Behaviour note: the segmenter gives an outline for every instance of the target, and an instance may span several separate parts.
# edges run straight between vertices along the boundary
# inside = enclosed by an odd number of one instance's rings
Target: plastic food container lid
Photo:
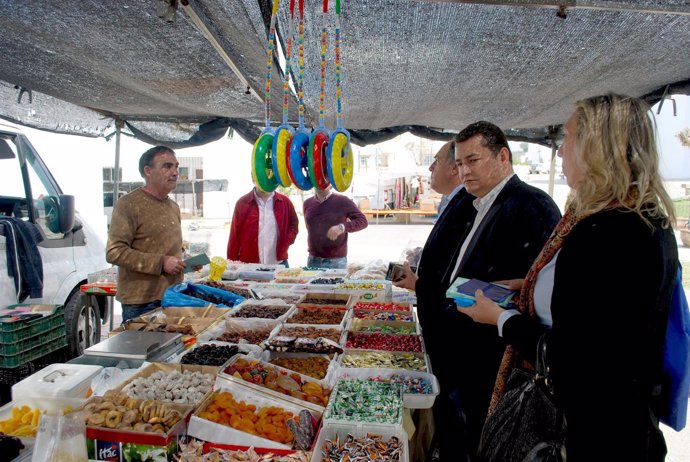
[[[36,396],[49,397],[81,398],[85,398],[93,378],[100,373],[103,367],[96,365],[68,364],[57,363],[48,366],[12,386],[12,396],[14,400]]]

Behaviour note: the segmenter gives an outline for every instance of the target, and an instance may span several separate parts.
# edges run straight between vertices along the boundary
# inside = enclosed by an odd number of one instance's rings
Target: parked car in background
[[[531,174],[544,174],[549,173],[550,169],[550,165],[547,163],[534,163],[530,165],[529,172]]]

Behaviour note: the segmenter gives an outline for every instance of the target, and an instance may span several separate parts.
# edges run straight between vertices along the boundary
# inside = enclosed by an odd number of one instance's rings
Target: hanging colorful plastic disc
[[[319,189],[325,189],[331,184],[328,178],[327,153],[329,142],[329,136],[327,130],[320,126],[316,131],[312,133],[308,150],[309,173],[312,184]]]
[[[277,128],[275,135],[273,136],[272,151],[272,168],[277,182],[280,186],[287,187],[291,186],[292,182],[288,173],[288,169],[289,155],[288,146],[293,134],[293,129],[288,125],[282,125]]]
[[[275,190],[278,185],[273,168],[272,155],[272,150],[274,135],[271,133],[263,133],[255,143],[252,155],[252,177],[255,185],[264,191],[271,192]]]
[[[353,156],[348,132],[340,129],[333,132],[331,135],[327,152],[328,174],[330,182],[337,191],[344,192],[351,185],[353,177]]]
[[[290,153],[289,174],[294,184],[300,189],[305,191],[310,190],[313,186],[309,173],[309,162],[308,157],[310,138],[309,133],[298,129],[297,133],[293,137],[290,144]]]

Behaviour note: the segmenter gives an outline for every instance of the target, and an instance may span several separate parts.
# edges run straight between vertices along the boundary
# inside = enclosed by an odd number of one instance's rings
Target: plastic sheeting
[[[611,9],[570,8],[564,20],[553,8],[404,0],[342,1],[342,65],[344,122],[358,145],[379,142],[408,130],[427,137],[446,139],[468,124],[484,118],[508,130],[510,137],[550,144],[547,127],[562,124],[578,99],[611,91],[658,100],[669,84],[669,93],[690,93],[690,69],[686,55],[690,45],[690,5],[688,1],[587,1],[594,7],[611,5]],[[25,125],[67,133],[100,137],[113,131],[115,119],[123,120],[136,136],[150,143],[164,143],[179,147],[205,143],[221,137],[226,127],[232,127],[242,136],[252,142],[264,127],[264,105],[254,94],[264,97],[268,13],[271,3],[267,0],[189,0],[191,7],[197,11],[243,76],[238,78],[182,9],[172,24],[158,18],[154,0],[124,0],[112,3],[95,0],[67,0],[59,2],[0,0],[0,51],[0,116]],[[320,35],[323,22],[320,1],[305,0],[305,99],[307,124],[318,124]],[[325,20],[328,27],[326,117],[328,129],[335,125],[334,1]],[[282,119],[282,81],[276,58],[273,68],[271,121],[275,127]],[[287,42],[288,0],[280,3],[278,28],[284,47]],[[297,103],[294,94],[290,98],[290,121],[297,124]],[[658,12],[670,6],[673,13]]]

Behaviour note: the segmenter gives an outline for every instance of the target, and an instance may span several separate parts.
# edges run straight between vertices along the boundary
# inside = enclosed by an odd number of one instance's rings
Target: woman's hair
[[[605,209],[612,203],[618,203],[636,213],[651,226],[650,220],[660,219],[664,228],[671,226],[676,222],[672,201],[665,190],[659,172],[659,161],[655,136],[656,126],[648,104],[639,99],[613,94],[608,94],[577,101],[578,124],[575,147],[575,160],[581,169],[583,178],[571,200],[571,205],[577,214],[588,215]]]

